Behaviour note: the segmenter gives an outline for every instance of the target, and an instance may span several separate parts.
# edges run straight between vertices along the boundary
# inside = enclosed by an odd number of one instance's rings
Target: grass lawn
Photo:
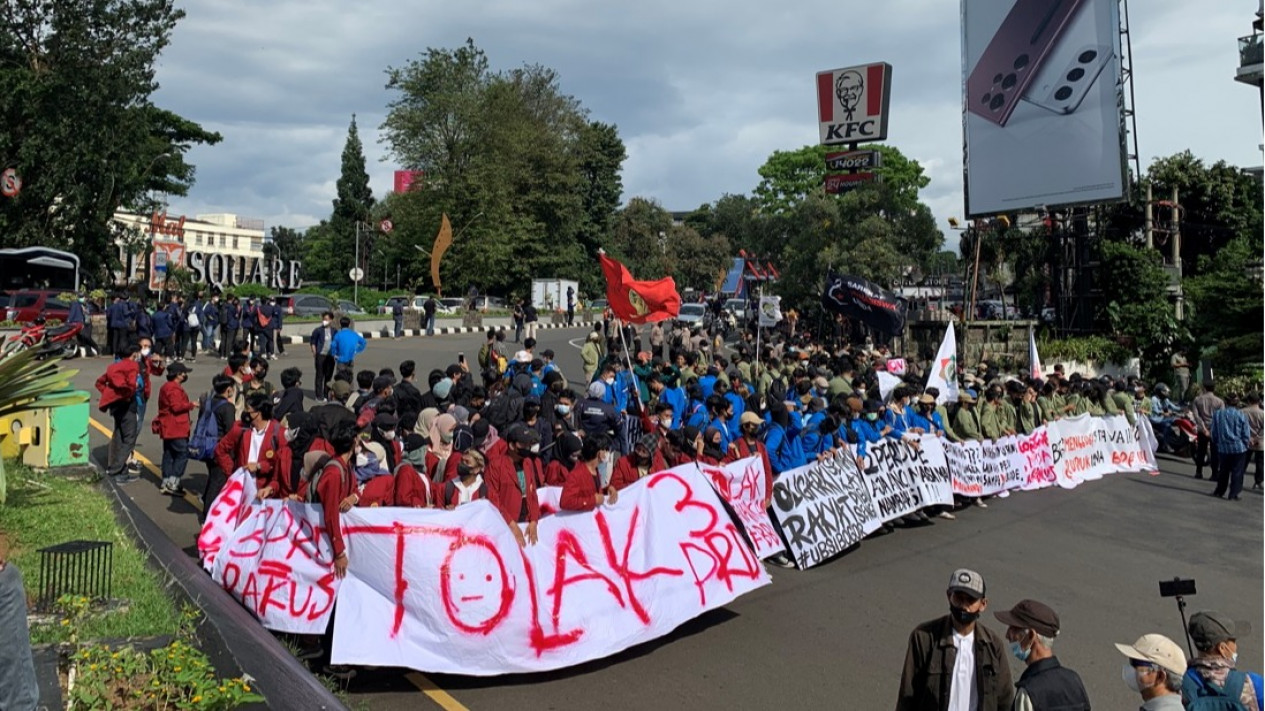
[[[39,549],[71,540],[113,541],[113,578],[111,596],[128,604],[124,612],[87,615],[77,632],[80,640],[167,635],[175,635],[180,627],[180,614],[173,600],[165,594],[158,575],[148,567],[145,553],[138,548],[116,519],[110,501],[95,483],[38,473],[14,461],[5,462],[9,484],[8,503],[0,508],[0,529],[8,538],[11,548],[9,558],[22,571],[28,594],[32,595],[39,585]],[[71,630],[67,625],[33,627],[31,634],[33,643],[68,641]]]

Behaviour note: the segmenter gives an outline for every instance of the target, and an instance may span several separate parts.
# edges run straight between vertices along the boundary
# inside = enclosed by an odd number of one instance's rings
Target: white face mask
[[[660,421],[660,425],[665,428],[671,428],[672,422],[672,418],[662,418]]]
[[[599,453],[599,462],[604,464],[610,461],[610,451],[603,451]]]
[[[140,353],[143,358],[148,358],[151,354],[152,350],[147,347],[141,349]]]
[[[253,373],[252,369],[248,366],[244,366],[243,373],[249,375]]]
[[[533,454],[538,454],[540,451],[540,443],[535,444],[531,445],[530,450]]]
[[[283,435],[287,443],[292,442],[296,434],[295,430],[287,427],[284,431]]]
[[[356,467],[363,467],[369,465],[369,459],[367,454],[361,452],[356,455]]]
[[[396,431],[390,430],[382,433],[385,440],[389,441],[393,441],[396,437]]]
[[[327,320],[322,320],[323,327],[327,327],[331,326],[331,322]]]

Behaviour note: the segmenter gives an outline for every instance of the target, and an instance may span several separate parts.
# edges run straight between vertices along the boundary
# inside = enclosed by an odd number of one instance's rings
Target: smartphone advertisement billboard
[[[964,98],[964,172],[967,216],[974,217],[1036,208],[1119,200],[1125,195],[1126,171],[1118,0],[962,0]]]

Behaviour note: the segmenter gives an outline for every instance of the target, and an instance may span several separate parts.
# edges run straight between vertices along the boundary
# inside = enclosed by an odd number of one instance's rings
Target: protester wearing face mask
[[[656,434],[645,434],[638,440],[629,456],[621,457],[615,464],[612,472],[610,486],[617,490],[621,490],[645,477],[668,468],[659,451],[659,445],[660,437]]]
[[[116,483],[124,484],[137,480],[128,470],[128,459],[135,446],[139,428],[139,394],[147,381],[142,376],[143,365],[140,346],[136,344],[128,344],[115,353],[120,359],[111,364],[95,383],[95,387],[102,394],[97,408],[103,412],[108,412],[113,420],[114,427],[107,455],[106,474],[113,477]]]
[[[949,614],[921,624],[910,634],[896,707],[897,711],[1010,711],[1014,696],[1005,639],[977,621],[987,607],[985,583],[979,572],[960,568],[952,574],[946,594],[950,609]]]
[[[441,488],[441,507],[451,510],[476,500],[489,498],[488,488],[483,476],[486,466],[485,457],[476,450],[469,450],[461,455],[457,468],[458,477],[447,482]]]
[[[386,464],[389,471],[394,472],[403,459],[403,442],[398,435],[399,420],[394,414],[382,413],[376,415],[373,419],[370,430],[370,440],[381,446],[384,450]]]
[[[578,462],[568,475],[561,494],[559,505],[563,511],[590,511],[604,504],[616,504],[619,492],[612,486],[601,486],[599,468],[603,462],[609,462],[611,455],[611,442],[607,436],[599,434],[585,438]]]
[[[1083,684],[1076,672],[1061,665],[1052,648],[1060,628],[1059,616],[1050,608],[1039,601],[1024,599],[1009,610],[994,613],[997,619],[1008,627],[1005,636],[1009,643],[1011,655],[1026,666],[1016,684],[1014,711],[1089,711],[1091,706]]]
[[[355,471],[358,487],[357,491],[358,495],[357,506],[370,508],[395,505],[394,495],[396,484],[392,469],[387,466],[387,450],[378,442],[360,440],[359,450],[355,457]]]
[[[443,490],[443,486],[430,480],[427,474],[428,440],[415,432],[409,432],[402,440],[403,460],[395,471],[395,505],[414,508],[430,508],[442,505],[440,497]]]
[[[941,436],[945,434],[943,423],[940,416],[936,411],[935,396],[924,394],[919,396],[913,412],[908,415],[911,431],[924,435]]]
[[[188,442],[191,432],[190,413],[195,406],[182,385],[188,380],[190,369],[179,361],[167,367],[167,382],[159,389],[158,414],[154,419],[152,429],[162,440],[163,445],[161,494],[183,497],[186,491],[180,486],[188,461]]]
[[[234,472],[240,468],[245,469],[255,477],[259,499],[286,497],[289,493],[285,484],[289,479],[291,455],[282,433],[280,423],[272,419],[273,405],[271,399],[261,393],[255,393],[246,398],[242,416],[222,437],[215,450],[215,457],[218,467],[225,472]]]
[[[1184,675],[1187,669],[1186,655],[1179,646],[1167,637],[1157,634],[1142,635],[1133,645],[1115,644],[1116,648],[1127,658],[1121,669],[1122,681],[1133,691],[1139,694],[1143,701],[1139,711],[1185,711],[1181,693]]]
[[[490,448],[484,451],[487,461],[484,478],[488,488],[488,498],[500,511],[520,545],[535,544],[537,540],[537,523],[540,517],[539,503],[536,491],[538,481],[544,481],[544,471],[539,456],[539,436],[536,431],[520,424],[509,428],[504,448]],[[476,446],[479,437],[477,433],[481,420],[471,428],[476,431]],[[526,524],[526,531],[519,525]]]
[[[1239,701],[1243,708],[1252,711],[1261,711],[1265,702],[1265,692],[1261,675],[1237,670],[1238,652],[1237,638],[1251,633],[1247,622],[1237,622],[1217,611],[1203,611],[1194,614],[1189,620],[1188,630],[1197,654],[1190,662],[1183,681],[1182,694],[1188,709],[1195,699],[1220,696]]]

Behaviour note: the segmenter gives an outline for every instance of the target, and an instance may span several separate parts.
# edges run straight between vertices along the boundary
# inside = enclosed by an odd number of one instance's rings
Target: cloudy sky
[[[223,143],[191,152],[199,178],[189,197],[172,201],[173,214],[228,212],[264,219],[268,225],[306,227],[329,215],[349,120],[356,113],[376,196],[390,190],[393,165],[378,138],[388,100],[384,70],[419,56],[428,47],[455,48],[471,36],[497,70],[535,62],[557,70],[564,91],[578,98],[595,119],[616,124],[629,151],[623,173],[625,196],[653,197],[670,210],[691,209],[729,193],[749,193],[758,182],[757,169],[774,149],[793,149],[817,141],[814,75],[817,70],[884,60],[894,65],[889,142],[922,163],[932,181],[922,194],[952,242],[946,219],[963,213],[959,4],[950,0],[890,0],[872,3],[806,0],[785,4],[739,0],[643,0],[634,3],[569,0],[490,0],[459,2],[376,0],[184,0],[186,15],[159,63],[156,102],[224,135]],[[1131,9],[1138,135],[1143,162],[1188,148],[1210,162],[1221,159],[1243,166],[1261,164],[1261,107],[1258,92],[1232,79],[1238,64],[1236,37],[1247,34],[1259,0],[1135,0]]]

